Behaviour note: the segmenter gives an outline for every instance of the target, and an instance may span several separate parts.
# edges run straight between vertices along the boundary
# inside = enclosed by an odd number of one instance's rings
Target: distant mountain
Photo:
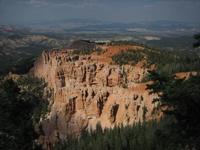
[[[74,19],[70,20],[49,24],[45,24],[45,28],[50,30],[49,31],[53,30],[54,32],[58,31],[71,32],[96,32],[96,33],[100,32],[100,33],[104,32],[119,33],[123,32],[124,33],[137,32],[142,33],[169,34],[193,34],[199,32],[200,32],[200,24],[196,24],[183,22],[173,21],[152,21],[146,22],[125,23],[120,23],[104,22],[96,20],[91,20],[77,19],[73,20]],[[34,29],[36,26],[30,26]],[[38,27],[43,27],[41,26],[37,26]]]
[[[106,22],[98,20],[90,19],[70,19],[68,20],[59,20],[53,21],[39,22],[35,22],[31,24],[27,25],[21,26],[21,28],[28,30],[28,28],[31,33],[82,33],[92,33],[96,34],[103,33],[115,33],[120,34],[118,33],[131,34],[139,33],[142,34],[149,34],[147,33],[158,35],[191,35],[200,32],[200,23],[192,23],[177,21],[162,20],[154,21],[145,21],[129,23],[111,22]],[[1,32],[1,27],[0,30]]]

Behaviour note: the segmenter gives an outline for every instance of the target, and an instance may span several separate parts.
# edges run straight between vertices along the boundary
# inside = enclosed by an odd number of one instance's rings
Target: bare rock
[[[47,119],[42,121],[42,126],[44,130],[44,139],[49,147],[49,142],[54,143],[58,139],[65,139],[69,136],[79,136],[82,130],[95,129],[96,124],[100,122],[103,128],[111,128],[115,125],[125,125],[132,124],[139,121],[142,121],[143,111],[142,109],[145,105],[148,109],[145,115],[147,120],[153,118],[152,113],[156,105],[151,102],[157,95],[149,95],[149,93],[146,89],[146,83],[138,83],[146,73],[147,68],[128,65],[122,66],[110,64],[108,56],[88,55],[79,56],[73,55],[67,51],[56,51],[44,52],[38,59],[31,71],[32,74],[45,80],[52,91],[53,100],[50,113],[48,114]],[[122,86],[123,83],[127,86]]]

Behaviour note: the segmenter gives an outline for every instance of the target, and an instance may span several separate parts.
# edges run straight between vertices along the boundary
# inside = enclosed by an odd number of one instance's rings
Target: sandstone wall
[[[50,52],[43,52],[42,56],[37,61],[32,71],[33,74],[38,77],[43,78],[54,91],[54,98],[50,113],[48,115],[47,119],[42,122],[45,135],[46,135],[44,140],[52,142],[58,139],[64,139],[68,136],[78,136],[82,130],[88,130],[95,129],[97,123],[99,122],[103,128],[111,128],[117,125],[126,125],[141,121],[141,123],[144,119],[148,120],[154,118],[153,112],[156,107],[156,104],[152,104],[152,101],[157,95],[149,95],[149,93],[146,89],[146,83],[139,83],[143,78],[147,70],[145,67],[141,67],[128,65],[123,66],[115,65],[101,61],[100,61],[91,55],[80,56],[68,54],[71,52],[63,51],[52,51]]]

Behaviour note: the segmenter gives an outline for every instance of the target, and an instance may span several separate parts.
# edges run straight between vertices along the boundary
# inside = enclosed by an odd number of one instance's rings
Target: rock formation
[[[140,63],[134,66],[128,65],[120,66],[113,63],[111,58],[116,52],[120,51],[120,47],[114,46],[104,46],[101,55],[94,53],[90,55],[80,55],[80,56],[73,54],[71,50],[65,50],[44,52],[36,62],[34,68],[32,68],[31,73],[36,76],[44,79],[53,90],[54,97],[50,112],[47,118],[41,123],[45,134],[44,142],[54,142],[58,139],[65,139],[72,136],[79,136],[83,130],[94,130],[98,122],[104,128],[111,128],[117,125],[127,125],[147,119],[147,120],[155,118],[152,114],[157,105],[152,103],[152,101],[157,95],[150,95],[146,87],[146,83],[141,83],[141,82],[147,71],[146,67]],[[129,48],[121,48],[123,50]]]

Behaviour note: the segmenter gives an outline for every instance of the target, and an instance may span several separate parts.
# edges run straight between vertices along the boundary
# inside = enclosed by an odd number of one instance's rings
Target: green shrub
[[[139,51],[135,50],[129,50],[125,51],[122,51],[122,52],[118,54],[113,56],[112,59],[114,62],[120,65],[131,64],[133,65],[136,64],[144,58],[144,55],[138,50]]]
[[[99,55],[102,51],[102,49],[100,48],[96,48],[92,49],[88,48],[85,48],[81,49],[77,49],[73,50],[72,54],[76,55],[74,54],[79,55],[88,55],[94,52],[97,52]]]

